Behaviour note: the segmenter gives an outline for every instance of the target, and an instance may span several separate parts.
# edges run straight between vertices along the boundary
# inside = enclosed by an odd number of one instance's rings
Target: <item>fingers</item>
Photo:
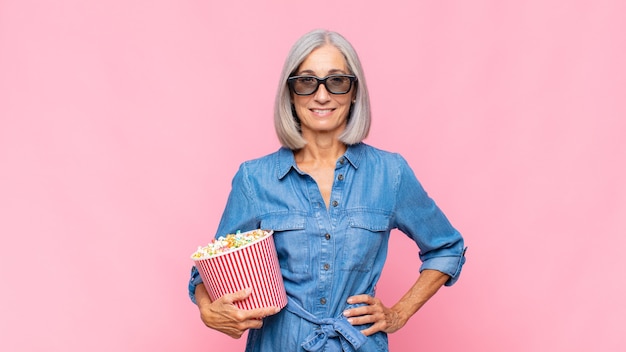
[[[377,314],[377,313],[381,313],[384,311],[384,307],[381,302],[378,298],[367,295],[356,295],[348,298],[347,302],[350,304],[364,304],[364,305],[346,310],[343,312],[344,316],[349,317]]]
[[[361,330],[361,334],[362,332],[365,336],[369,336],[372,335],[377,332],[382,331],[384,331],[383,324],[374,324],[368,328]]]
[[[202,306],[200,310],[202,321],[209,327],[222,332],[233,338],[239,338],[249,329],[258,329],[262,327],[263,323],[262,318],[278,313],[281,310],[277,307],[262,308],[251,310],[244,310],[237,308],[234,302],[244,300],[250,296],[252,289],[248,288],[231,294],[226,294],[210,304]]]
[[[221,297],[228,303],[232,303],[231,304],[237,301],[241,301],[244,300],[249,297],[252,292],[252,288],[248,288],[241,290],[231,294],[227,294]]]
[[[250,317],[256,319],[261,319],[278,313],[281,310],[277,307],[270,307],[266,308],[260,308],[252,310],[247,311]]]
[[[241,320],[254,319],[261,319],[268,316],[273,315],[279,312],[281,310],[277,307],[269,307],[265,308],[261,308],[250,310],[240,310],[241,315],[240,316]],[[227,294],[222,297],[225,303],[232,304],[235,302],[244,300],[248,298],[252,292],[252,288],[247,288],[231,294]]]
[[[360,304],[358,303],[372,304],[376,299],[376,298],[366,294],[360,294],[362,295],[357,295],[349,297],[347,300],[348,304]]]
[[[354,308],[346,309],[343,314],[351,325],[359,325],[372,324],[372,325],[360,331],[366,336],[369,336],[380,331],[385,331],[389,328],[389,323],[386,312],[388,310],[378,298],[367,295],[356,295],[348,298],[348,304],[365,304]]]
[[[221,327],[217,329],[236,339],[240,338],[248,329],[259,329],[263,326],[263,322],[262,318],[278,313],[280,309],[276,307],[271,307],[269,308],[262,308],[251,310],[236,310],[231,317],[232,321],[223,321]]]
[[[366,336],[369,336],[377,332],[382,331],[386,331],[389,325],[385,318],[385,314],[381,313],[377,313],[375,314],[358,316],[347,318],[348,321],[351,325],[356,326],[371,324],[370,326],[360,331]]]
[[[357,325],[372,324],[381,321],[385,321],[385,315],[383,311],[380,307],[372,306],[365,306],[351,309],[344,311],[344,315],[347,319],[352,325]]]

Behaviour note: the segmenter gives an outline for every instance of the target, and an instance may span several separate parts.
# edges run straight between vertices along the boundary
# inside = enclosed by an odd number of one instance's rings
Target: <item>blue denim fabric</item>
[[[387,256],[389,235],[392,229],[398,229],[415,241],[420,250],[419,256],[422,263],[419,270],[434,269],[449,275],[448,286],[456,282],[465,261],[465,250],[463,238],[424,190],[406,162],[400,155],[383,151],[362,143],[348,147],[345,155],[337,160],[330,204],[327,209],[314,179],[298,169],[292,151],[283,148],[265,157],[243,163],[233,180],[231,192],[217,232],[220,235],[259,228],[274,230],[274,237],[286,290],[291,304],[311,314],[306,317],[296,314],[299,310],[285,309],[273,316],[266,318],[261,329],[249,331],[247,351],[305,351],[303,345],[320,335],[324,338],[325,348],[340,351],[346,348],[340,334],[327,332],[334,322],[322,326],[308,319],[311,315],[322,321],[339,317],[348,306],[346,301],[349,296],[360,294],[373,294]],[[383,332],[371,335],[358,351],[387,351],[387,337]],[[190,296],[195,303],[194,288],[202,281],[193,267],[189,287]],[[356,326],[360,331],[367,326]]]

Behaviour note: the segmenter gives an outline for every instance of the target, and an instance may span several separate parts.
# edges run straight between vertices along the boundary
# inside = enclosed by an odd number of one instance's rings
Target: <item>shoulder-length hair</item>
[[[350,73],[357,77],[354,87],[357,91],[355,101],[351,107],[346,128],[338,139],[347,145],[356,144],[366,138],[369,132],[371,121],[371,117],[369,96],[363,70],[357,54],[352,45],[342,36],[335,32],[324,30],[314,30],[302,36],[292,47],[285,61],[280,79],[275,101],[274,112],[274,124],[279,141],[284,146],[292,150],[297,150],[302,148],[307,144],[300,131],[299,121],[295,114],[291,100],[291,93],[287,83],[289,77],[294,75],[301,64],[313,50],[328,44],[336,47],[344,56]]]

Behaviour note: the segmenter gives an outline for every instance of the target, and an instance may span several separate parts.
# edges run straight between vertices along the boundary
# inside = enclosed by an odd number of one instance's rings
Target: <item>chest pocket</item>
[[[345,240],[342,247],[343,255],[341,270],[350,271],[366,272],[371,270],[377,258],[381,255],[386,255],[390,222],[390,216],[384,213],[367,211],[354,212],[349,214],[349,226],[347,230]]]
[[[309,273],[310,249],[307,240],[305,229],[306,218],[304,216],[295,214],[270,214],[268,217],[261,220],[261,228],[274,231],[274,240],[281,270],[286,271],[290,274],[305,274]]]

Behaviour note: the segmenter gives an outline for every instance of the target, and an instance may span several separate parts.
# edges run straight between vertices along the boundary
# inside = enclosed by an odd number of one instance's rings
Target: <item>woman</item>
[[[259,228],[272,229],[289,302],[285,309],[267,308],[248,311],[238,310],[232,303],[250,296],[250,290],[245,290],[211,301],[195,269],[190,282],[190,295],[199,307],[202,320],[208,326],[238,339],[249,328],[247,351],[388,351],[387,334],[397,331],[443,285],[451,285],[457,280],[465,260],[463,239],[425,192],[404,159],[399,155],[379,150],[362,143],[370,128],[370,113],[368,92],[358,56],[350,44],[337,33],[318,30],[306,34],[295,43],[285,63],[275,103],[275,126],[282,148],[268,156],[243,163],[234,178],[231,191],[217,234],[231,233]],[[414,240],[419,247],[422,264],[417,281],[395,305],[388,307],[373,295],[386,258],[390,231],[395,227]]]

